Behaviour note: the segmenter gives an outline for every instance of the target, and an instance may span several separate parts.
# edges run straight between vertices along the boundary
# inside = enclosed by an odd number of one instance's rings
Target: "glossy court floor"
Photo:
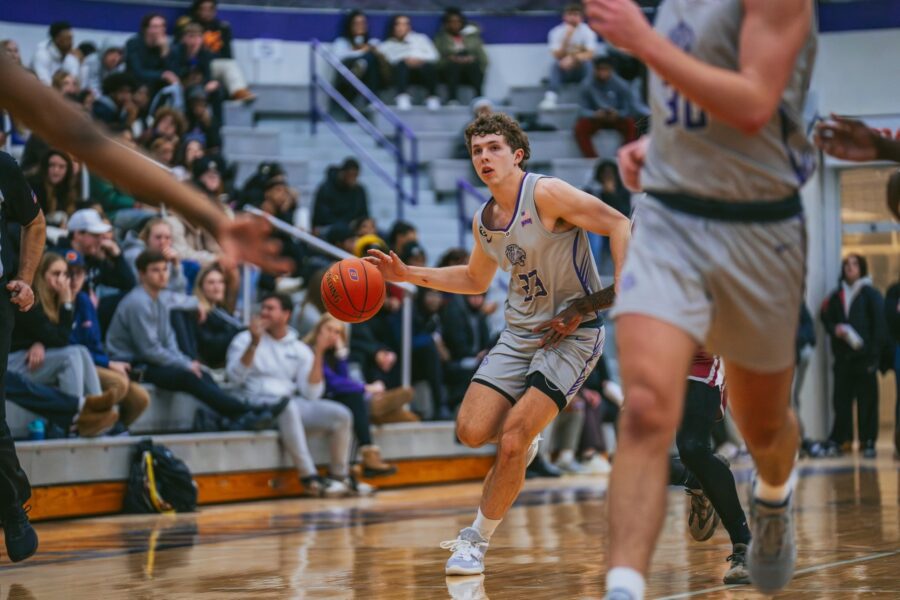
[[[442,569],[448,554],[437,546],[471,521],[479,492],[478,483],[387,491],[370,498],[333,501],[287,500],[206,507],[197,514],[171,516],[121,516],[37,524],[42,546],[39,555],[19,566],[0,559],[0,600],[233,598],[249,599],[378,598],[412,600],[437,598],[502,599],[601,599],[605,541],[606,479],[582,477],[529,481],[521,497],[491,542],[486,579],[445,580]],[[799,560],[797,576],[780,598],[900,598],[900,506],[898,502],[898,464],[884,448],[875,462],[851,458],[804,462],[797,497]],[[686,529],[686,498],[681,491],[670,487],[669,512],[648,583],[649,598],[761,598],[749,586],[727,587],[720,585],[730,547],[724,530],[705,543],[693,543]],[[742,498],[746,496],[749,468],[736,467]]]

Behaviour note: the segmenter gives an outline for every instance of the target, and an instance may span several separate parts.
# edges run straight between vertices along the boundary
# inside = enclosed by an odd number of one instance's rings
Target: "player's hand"
[[[293,261],[280,255],[281,243],[269,238],[272,228],[268,221],[260,216],[243,213],[238,215],[232,220],[225,221],[220,227],[216,237],[223,252],[218,261],[225,271],[236,269],[238,264],[242,262],[252,263],[266,272],[277,275],[282,275],[292,272],[294,267]]]
[[[629,191],[636,192],[640,192],[642,188],[640,180],[640,171],[644,164],[649,143],[649,139],[646,135],[637,140],[621,147],[618,152],[618,158],[620,174],[624,185]]]
[[[402,262],[402,261],[392,250],[389,255],[375,249],[369,249],[368,256],[363,258],[377,267],[386,281],[393,282],[401,282],[406,281],[409,273],[409,267]]]
[[[10,299],[11,303],[17,306],[20,312],[26,312],[31,309],[34,303],[34,294],[30,285],[21,280],[13,280],[8,283],[6,287],[10,295]]]
[[[817,146],[826,153],[836,158],[858,162],[876,160],[878,156],[877,142],[880,135],[858,120],[847,118],[832,114],[831,121],[817,123],[814,139]]]
[[[638,5],[632,0],[585,0],[584,5],[587,21],[591,28],[603,37],[604,41],[613,45],[640,58],[646,42],[653,33],[653,29]]]
[[[583,316],[580,310],[573,304],[566,308],[553,318],[538,325],[533,331],[537,333],[545,332],[540,344],[542,346],[557,347],[561,341],[574,332],[582,322]]]

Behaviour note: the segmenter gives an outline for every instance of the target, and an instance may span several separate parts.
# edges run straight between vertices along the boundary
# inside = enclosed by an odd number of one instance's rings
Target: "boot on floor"
[[[362,458],[363,472],[364,477],[368,478],[391,475],[397,472],[396,466],[387,463],[382,460],[380,449],[374,445],[367,445],[360,448],[360,453]]]

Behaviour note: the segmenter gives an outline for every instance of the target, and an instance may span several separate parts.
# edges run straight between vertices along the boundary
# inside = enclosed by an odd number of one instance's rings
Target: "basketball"
[[[368,320],[380,310],[385,300],[385,286],[383,278],[378,268],[366,261],[358,258],[348,258],[333,264],[324,275],[321,284],[321,294],[324,304],[331,315],[340,320],[349,323],[356,323]]]

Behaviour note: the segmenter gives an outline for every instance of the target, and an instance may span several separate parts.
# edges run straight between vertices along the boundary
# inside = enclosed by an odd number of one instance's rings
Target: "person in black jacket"
[[[73,326],[74,308],[66,261],[59,255],[46,252],[38,267],[35,284],[37,303],[31,310],[16,314],[8,365],[9,370],[37,383],[53,386],[72,396],[86,399],[75,424],[80,436],[95,436],[111,428],[118,421],[118,414],[113,410],[114,400],[112,393],[102,394],[100,380],[89,351],[83,346],[70,344],[70,337]]]
[[[330,168],[327,173],[326,180],[316,191],[312,221],[312,225],[315,233],[321,236],[325,228],[337,222],[341,222],[349,226],[350,222],[356,219],[367,217],[369,213],[366,189],[358,183],[360,168],[359,164],[354,158],[347,158],[338,169]]]
[[[210,263],[202,268],[198,274],[194,286],[194,293],[204,310],[205,318],[197,327],[196,334],[198,357],[201,363],[216,369],[225,367],[228,347],[232,339],[244,328],[241,322],[233,316],[238,290],[236,281],[230,281],[225,271],[216,263]]]
[[[888,288],[885,299],[885,314],[888,331],[894,350],[894,358],[893,367],[895,374],[896,395],[895,416],[895,427],[894,442],[896,455],[900,458],[900,281]]]
[[[138,81],[149,86],[152,96],[165,86],[179,83],[179,78],[170,68],[168,62],[171,49],[166,31],[166,18],[157,13],[149,13],[142,18],[139,34],[129,39],[126,44],[125,57],[128,72],[132,73]]]
[[[876,455],[875,444],[878,432],[878,394],[877,371],[887,332],[882,295],[872,286],[865,257],[852,253],[843,260],[839,288],[829,296],[822,308],[821,319],[832,341],[834,380],[833,404],[836,418],[828,441],[846,451],[853,442],[852,421],[852,401],[857,400],[858,438],[865,457],[872,458]]]
[[[476,295],[450,295],[441,313],[442,333],[443,341],[451,358],[445,365],[445,382],[448,389],[448,406],[453,411],[461,401],[472,376],[491,345],[491,337],[486,315],[482,310],[485,300],[485,294]]]

